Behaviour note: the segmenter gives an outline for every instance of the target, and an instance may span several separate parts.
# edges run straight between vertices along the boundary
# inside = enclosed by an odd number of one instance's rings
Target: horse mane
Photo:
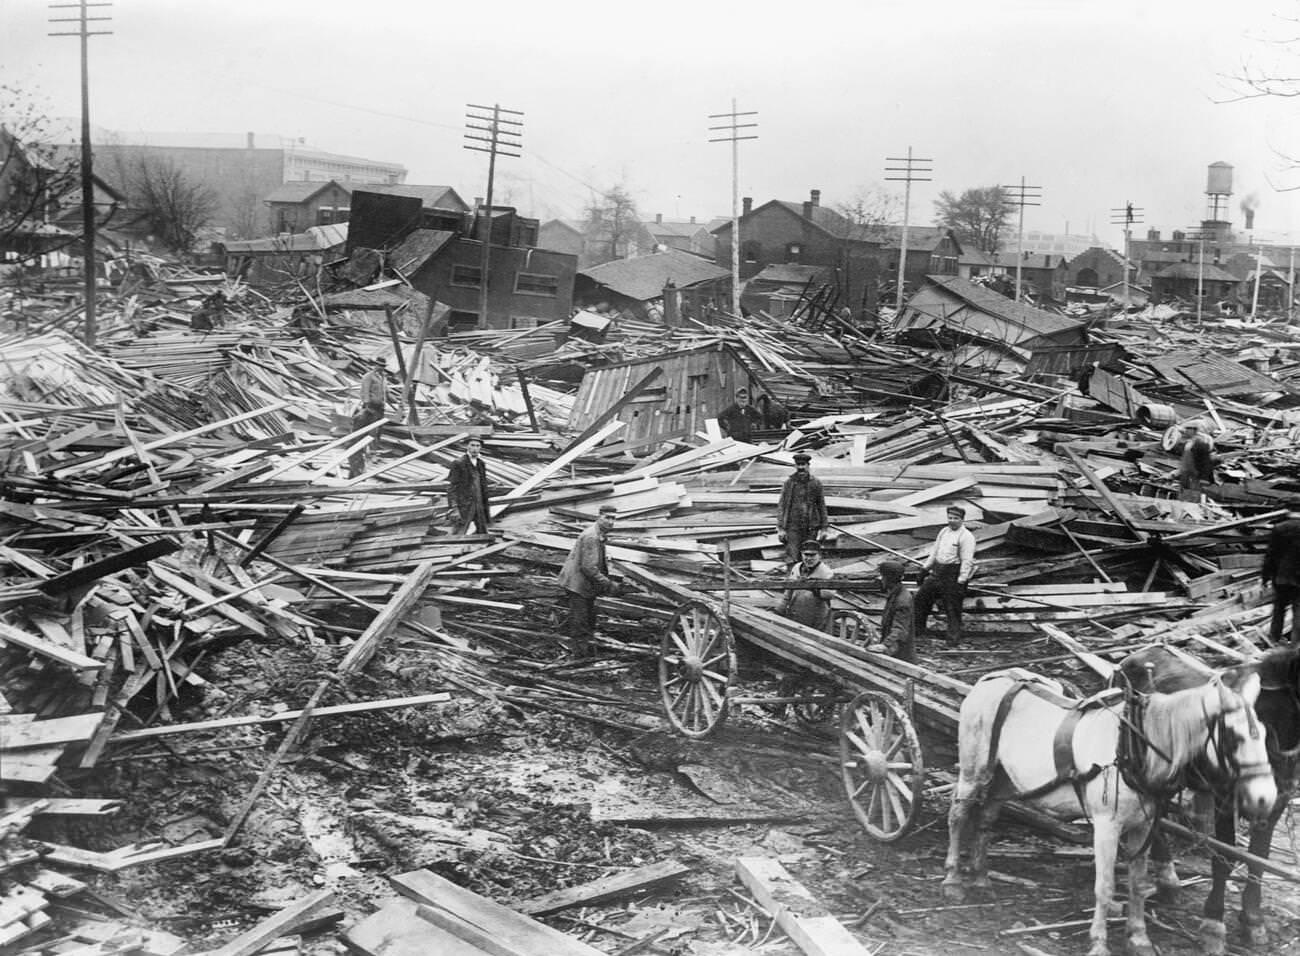
[[[1156,786],[1169,782],[1187,765],[1201,754],[1208,730],[1207,723],[1223,710],[1218,682],[1212,682],[1170,693],[1154,693],[1147,698],[1141,721],[1143,733],[1152,746],[1145,748],[1143,763],[1144,778],[1149,785]]]

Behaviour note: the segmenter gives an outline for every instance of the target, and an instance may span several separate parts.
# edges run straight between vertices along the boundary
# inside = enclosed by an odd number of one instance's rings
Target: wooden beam
[[[105,666],[104,662],[99,661],[25,632],[10,624],[0,620],[0,641],[31,651],[77,670],[100,670]]]
[[[777,924],[807,956],[871,956],[872,951],[867,949],[833,916],[776,860],[763,857],[740,857],[735,860],[736,874],[758,901],[773,917]]]
[[[575,906],[597,905],[639,891],[649,889],[680,878],[691,872],[691,867],[671,859],[629,870],[576,886],[554,891],[513,906],[517,912],[532,916],[545,915]]]
[[[298,932],[307,925],[319,926],[327,916],[331,922],[343,918],[343,912],[337,905],[332,890],[320,890],[290,904],[216,950],[211,951],[205,956],[253,956],[278,937]]]

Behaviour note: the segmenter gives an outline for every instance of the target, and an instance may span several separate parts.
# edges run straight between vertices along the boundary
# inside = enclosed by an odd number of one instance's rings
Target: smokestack
[[[742,215],[747,215],[751,214],[753,201],[752,197],[742,197]]]
[[[657,213],[655,220],[656,224],[662,224],[663,220],[663,216],[662,213]]]
[[[246,146],[249,150],[255,148],[255,133],[250,131],[246,133]]]
[[[1155,229],[1148,229],[1147,234],[1147,241],[1160,241],[1160,231]]]
[[[811,220],[815,206],[815,204],[810,200],[803,202],[802,210],[804,218]]]
[[[1245,219],[1245,229],[1249,231],[1253,230],[1254,224],[1255,210],[1250,208],[1245,208],[1243,211]]]

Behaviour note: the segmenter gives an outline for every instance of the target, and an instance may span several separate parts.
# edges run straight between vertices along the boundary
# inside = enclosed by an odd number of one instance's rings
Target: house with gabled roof
[[[673,249],[713,258],[715,253],[715,238],[706,225],[698,222],[692,217],[686,221],[665,220],[662,214],[656,214],[655,221],[645,223],[646,228],[653,237],[659,250]]]
[[[831,267],[834,271],[840,304],[855,313],[875,309],[877,280],[881,272],[880,255],[884,240],[836,211],[821,205],[821,191],[813,189],[808,200],[801,202],[771,200],[755,208],[750,197],[744,198],[740,226],[740,270],[742,279],[754,276],[770,265],[791,264]],[[729,266],[732,259],[732,222],[728,220],[712,230],[717,242],[714,259],[720,266]]]
[[[547,250],[568,253],[577,257],[580,269],[616,260],[632,258],[656,252],[657,242],[645,225],[638,221],[629,221],[620,225],[619,234],[615,236],[612,223],[595,211],[592,216],[585,219],[553,219],[541,224],[537,240],[538,247]]]
[[[1114,250],[1100,246],[1093,246],[1070,259],[1067,264],[1067,282],[1070,286],[1100,289],[1117,284],[1122,284],[1125,277],[1125,260],[1122,254]],[[1132,284],[1136,278],[1130,265],[1129,279]]]
[[[1175,262],[1151,276],[1151,291],[1154,298],[1161,300],[1172,298],[1196,299],[1201,292],[1210,300],[1215,301],[1231,298],[1237,290],[1242,280],[1225,269],[1211,262]]]
[[[410,184],[361,184],[330,180],[325,182],[313,181],[292,181],[276,187],[263,201],[270,207],[273,227],[277,234],[302,232],[311,227],[349,221],[351,211],[351,193],[358,188],[370,193],[420,199],[427,228],[455,231],[463,228],[462,220],[471,208],[450,186]]]

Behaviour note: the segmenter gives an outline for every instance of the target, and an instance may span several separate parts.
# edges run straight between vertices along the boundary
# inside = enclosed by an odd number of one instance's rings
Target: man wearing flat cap
[[[817,630],[828,631],[831,618],[831,603],[829,594],[817,588],[793,588],[786,591],[779,609],[781,615]],[[787,583],[807,583],[832,579],[834,575],[832,569],[822,562],[821,547],[815,539],[809,539],[801,544],[801,560],[792,566],[787,576]]]
[[[802,543],[807,540],[818,541],[829,523],[822,482],[810,473],[810,455],[800,452],[793,456],[795,471],[784,482],[778,505],[777,528],[780,541],[785,544],[787,563],[793,565],[800,560]]]
[[[615,594],[620,588],[609,576],[605,544],[607,536],[614,526],[617,509],[611,503],[600,506],[598,519],[578,536],[558,576],[558,581],[567,594],[569,613],[568,625],[572,652],[575,657],[585,657],[589,652],[590,642],[595,633],[597,596]]]
[[[750,395],[748,389],[742,387],[735,392],[735,402],[723,409],[719,414],[717,420],[723,435],[739,442],[750,442],[754,430],[764,427],[762,415],[750,402]]]
[[[905,566],[901,560],[887,559],[877,567],[886,596],[880,624],[880,646],[867,648],[886,653],[905,661],[915,663],[915,630],[914,595],[903,583]]]
[[[931,610],[937,598],[942,601],[946,614],[947,636],[949,643],[961,640],[962,603],[966,585],[974,572],[975,539],[970,530],[964,527],[965,511],[959,506],[954,505],[947,508],[947,524],[939,533],[922,569],[923,579],[915,595],[915,629],[919,633],[924,631]]]

